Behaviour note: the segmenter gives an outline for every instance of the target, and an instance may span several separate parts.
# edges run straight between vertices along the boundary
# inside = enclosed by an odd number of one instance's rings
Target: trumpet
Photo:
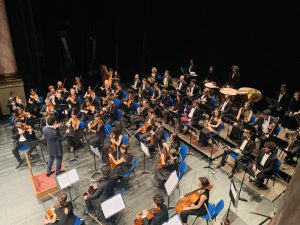
[[[300,128],[297,129],[297,130],[292,133],[291,132],[288,136],[289,141],[288,139],[288,145],[285,149],[286,151],[290,151],[291,148],[297,139],[298,135],[300,131]]]

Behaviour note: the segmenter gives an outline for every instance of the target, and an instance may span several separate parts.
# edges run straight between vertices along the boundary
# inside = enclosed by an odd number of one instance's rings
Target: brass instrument
[[[271,125],[270,123],[268,130],[269,130],[265,135],[268,139],[269,137],[269,135],[272,134],[280,118],[279,117],[275,117],[275,118],[272,123]]]
[[[288,139],[288,145],[285,149],[285,151],[290,151],[291,148],[297,139],[298,135],[300,131],[300,128],[297,129],[297,130],[292,133],[291,132],[288,136],[289,141]]]

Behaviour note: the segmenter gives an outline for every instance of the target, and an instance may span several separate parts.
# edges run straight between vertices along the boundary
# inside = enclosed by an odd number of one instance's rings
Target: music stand
[[[146,160],[146,156],[147,154],[148,158],[150,158],[150,154],[149,149],[143,142],[140,142],[141,146],[141,150],[143,151],[144,155],[143,169],[138,176],[139,176],[144,173],[148,173],[151,174],[151,172],[145,169],[146,165],[145,164]]]
[[[75,196],[73,199],[72,197],[70,189],[70,186],[74,183],[78,181],[79,181],[79,177],[75,168],[67,172],[65,172],[57,176],[56,175],[56,179],[58,183],[61,190],[62,190],[67,187],[69,192],[70,198],[75,208],[76,208],[76,206],[74,202],[78,196]]]
[[[233,181],[232,179],[231,181],[229,195],[230,199],[230,203],[228,208],[226,216],[225,221],[224,223],[226,224],[230,224],[230,222],[228,218],[229,218],[229,214],[232,202],[235,208],[237,208],[239,196],[239,191],[238,193],[234,182]]]
[[[126,207],[122,196],[121,194],[118,194],[108,199],[101,203],[101,208],[104,215],[105,219],[109,219],[110,218],[121,211],[122,210]]]
[[[242,166],[244,170],[243,178],[242,179],[241,186],[239,190],[239,200],[246,202],[248,202],[248,200],[244,198],[240,197],[240,196],[244,182],[244,181],[246,174],[247,168],[248,170],[247,166],[245,166],[242,162],[238,162],[238,164]]]
[[[96,160],[96,154],[99,158],[100,157],[100,153],[99,152],[98,147],[93,147],[91,144],[90,147],[91,151],[95,154],[93,154],[94,162],[94,172],[91,177],[95,176],[97,174],[101,174],[101,172],[97,171]]]
[[[168,222],[167,222],[162,225],[182,225],[182,221],[181,221],[179,216],[177,214],[175,215],[171,218],[170,218]]]
[[[209,163],[208,166],[204,166],[203,168],[208,168],[210,172],[214,174],[215,173],[215,169],[211,166],[212,161],[213,147],[214,143],[218,148],[218,143],[214,139],[213,137],[209,138],[211,139],[212,143],[209,144],[211,148],[210,154],[210,158],[209,156],[208,159]]]
[[[164,185],[167,193],[168,195],[168,209],[173,209],[176,207],[171,207],[169,206],[170,198],[170,197],[174,190],[177,185],[178,185],[179,179],[177,175],[176,171],[173,171],[170,175],[168,179],[167,180]]]

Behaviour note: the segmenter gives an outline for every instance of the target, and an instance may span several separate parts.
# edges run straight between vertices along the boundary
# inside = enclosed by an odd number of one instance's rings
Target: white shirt
[[[245,139],[241,145],[239,149],[243,151],[249,140]]]
[[[135,80],[135,82],[134,87],[137,88],[137,86],[138,80]]]
[[[23,134],[20,134],[19,141],[19,142],[23,142],[27,140],[26,139]],[[19,127],[18,129],[19,133],[21,129]]]
[[[195,108],[193,107],[188,115],[189,118],[192,118],[195,110]]]
[[[268,129],[270,122],[270,115],[269,117],[266,121],[265,119],[262,125],[262,131],[265,133],[269,132],[268,131]]]
[[[261,166],[264,166],[266,162],[270,156],[272,154],[267,154],[265,153],[260,163]]]
[[[280,93],[278,98],[278,102],[280,102],[280,101],[284,95],[286,93]]]
[[[184,82],[180,82],[178,89],[181,90],[182,84]]]
[[[190,90],[190,96],[194,96],[193,95],[194,86],[192,86]]]
[[[229,101],[230,100],[228,100],[224,102],[222,108],[221,107],[221,112],[223,112],[225,108]]]

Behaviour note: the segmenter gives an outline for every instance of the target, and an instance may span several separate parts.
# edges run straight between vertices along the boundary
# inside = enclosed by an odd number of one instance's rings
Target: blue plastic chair
[[[278,126],[273,130],[272,134],[276,136],[280,133],[281,129],[281,128],[282,127]]]
[[[252,124],[254,123],[256,119],[256,115],[254,114],[253,113],[249,122],[250,125],[254,125]]]
[[[127,96],[127,94],[123,89],[121,95],[121,96],[123,100],[125,100]]]
[[[44,100],[43,96],[39,96],[39,98],[40,104],[44,104]]]
[[[221,211],[223,210],[224,206],[224,200],[220,200],[215,207],[214,204],[210,203],[208,203],[208,212],[210,212],[205,215],[200,217],[207,221],[207,225],[208,223],[208,222],[212,220],[216,220],[216,218]]]
[[[166,131],[164,131],[163,135],[163,139],[165,142],[169,140],[169,133]]]
[[[151,86],[149,93],[150,96],[152,96],[154,92],[154,88],[152,87]]]
[[[157,82],[162,82],[162,76],[157,74],[156,81]]]
[[[122,137],[121,144],[123,144],[127,145],[129,141],[129,137],[128,136],[123,134]]]
[[[128,182],[129,182],[130,175],[131,175],[133,171],[135,177],[135,169],[139,161],[137,159],[133,159],[131,166],[128,172],[127,172],[122,175],[121,176],[122,181],[125,181],[127,187],[129,188]],[[123,184],[120,189],[121,189],[120,191],[123,195],[125,191],[125,187]]]
[[[77,98],[79,106],[80,105],[81,105],[83,101],[81,97],[79,95]]]
[[[110,135],[112,128],[113,127],[109,124],[107,122],[104,126],[105,134],[107,137]]]
[[[114,97],[114,102],[117,107],[119,107],[121,102],[120,101],[119,99],[115,98]]]
[[[28,145],[23,145],[19,147],[18,151],[21,152],[25,152],[29,150],[30,149]]]
[[[194,221],[193,224],[194,224],[199,217],[205,220],[207,223],[208,225],[208,223],[211,219],[212,215],[213,216],[215,209],[215,208],[214,204],[209,202],[207,208],[209,213],[206,214],[202,216],[197,216]]]
[[[85,129],[85,125],[86,125],[84,121],[80,121],[80,129],[83,130]]]
[[[111,125],[113,126],[117,126],[115,125],[121,120],[122,116],[122,111],[119,109],[118,108],[116,112],[117,116],[117,119],[114,121],[113,121]]]
[[[216,99],[214,97],[210,97],[210,106],[213,108],[214,107],[216,103]]]
[[[76,219],[73,225],[81,225],[82,223],[82,221],[80,217],[76,216]]]
[[[189,151],[187,146],[184,144],[182,144],[179,150],[180,156],[180,160],[182,163],[185,159]]]
[[[182,161],[179,167],[179,171],[178,176],[179,181],[180,181],[187,169],[187,165],[185,161]]]
[[[9,117],[8,121],[11,126],[15,125],[14,124],[13,120],[13,116]]]

